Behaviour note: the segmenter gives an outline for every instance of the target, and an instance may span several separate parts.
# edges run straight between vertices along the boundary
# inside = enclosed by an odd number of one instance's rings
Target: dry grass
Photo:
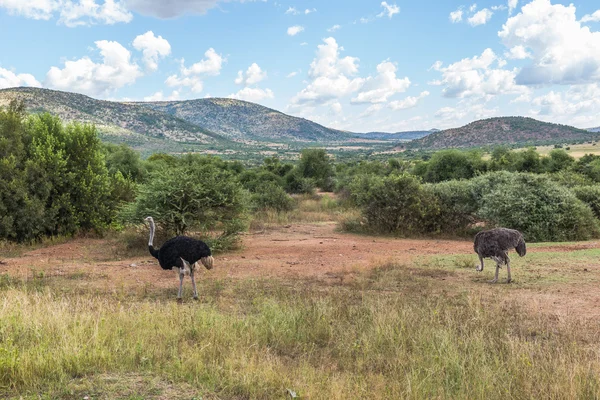
[[[143,293],[114,294],[76,289],[76,280],[63,278],[59,283],[41,275],[27,282],[0,278],[0,398],[84,398],[205,398],[268,399],[285,398],[288,387],[304,398],[318,399],[463,398],[567,398],[593,399],[600,397],[600,359],[598,327],[594,321],[561,321],[548,314],[530,312],[507,298],[505,291],[484,292],[455,289],[441,290],[437,279],[451,277],[456,273],[429,265],[402,266],[389,263],[337,287],[313,280],[206,280],[201,282],[202,303],[174,304],[169,293],[153,288]],[[173,395],[175,387],[182,387],[181,396]]]

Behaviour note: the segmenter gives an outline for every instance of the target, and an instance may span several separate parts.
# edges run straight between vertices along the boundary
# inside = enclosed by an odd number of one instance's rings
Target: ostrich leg
[[[498,280],[500,266],[498,261],[497,260],[496,268],[495,277],[494,279],[489,282],[491,283],[496,283]]]
[[[180,269],[179,275],[180,281],[178,295],[177,297],[178,301],[182,301],[183,287],[184,274],[183,269]]]
[[[510,263],[510,259],[508,256],[506,261],[507,267],[507,272],[508,274],[507,283],[511,283],[512,282],[511,275]]]
[[[190,274],[192,282],[193,288],[193,296],[194,300],[198,300],[198,296],[196,284],[195,279],[195,265],[197,264],[195,264],[191,267],[191,271]]]

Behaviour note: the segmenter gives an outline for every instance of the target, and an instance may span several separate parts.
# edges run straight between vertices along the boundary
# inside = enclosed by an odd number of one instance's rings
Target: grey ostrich
[[[515,248],[520,257],[526,256],[526,245],[522,234],[516,230],[504,228],[496,228],[489,230],[480,232],[475,236],[474,245],[474,250],[478,255],[481,263],[476,267],[477,271],[483,271],[484,263],[483,258],[492,258],[496,263],[496,267],[495,278],[490,282],[495,284],[498,280],[499,270],[502,264],[506,264],[508,276],[507,283],[511,282],[510,258],[508,256],[508,251]]]
[[[144,220],[149,222],[150,226],[150,234],[148,246],[150,254],[158,260],[161,268],[172,271],[173,267],[177,268],[180,280],[178,295],[178,300],[181,301],[182,297],[183,280],[185,275],[190,275],[192,282],[194,292],[193,296],[197,301],[198,297],[194,272],[199,260],[208,270],[212,269],[214,260],[211,255],[211,251],[205,242],[196,239],[184,236],[177,236],[165,242],[160,249],[155,250],[153,246],[153,242],[155,230],[155,224],[153,218],[149,216]]]

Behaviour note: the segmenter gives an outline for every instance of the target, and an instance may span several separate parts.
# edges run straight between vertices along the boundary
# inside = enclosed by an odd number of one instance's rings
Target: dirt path
[[[473,257],[473,268],[476,260],[471,241],[394,239],[390,238],[377,238],[336,232],[334,223],[318,224],[296,224],[256,233],[245,236],[243,250],[216,257],[215,268],[209,272],[202,269],[202,279],[243,278],[310,278],[334,282],[345,275],[365,271],[387,262],[392,262],[409,267],[416,257],[463,254]],[[110,290],[148,286],[162,288],[175,288],[175,272],[161,270],[151,255],[114,261],[114,249],[109,246],[106,240],[88,239],[78,239],[67,243],[31,251],[17,258],[4,259],[0,266],[0,274],[7,273],[15,277],[30,278],[36,273],[42,272],[48,276],[72,276],[77,273],[84,277],[77,284]],[[543,290],[538,287],[518,289],[518,296],[531,299],[526,301],[534,308],[567,314],[574,313],[600,316],[600,292],[597,285],[597,280],[591,279],[589,284],[570,285],[559,282]],[[528,253],[547,252],[554,253],[600,248],[600,242],[584,242],[571,245],[554,245],[529,248]],[[482,276],[474,273],[454,276],[450,281],[461,288],[482,288],[484,283]],[[585,270],[594,278],[600,277],[600,259],[592,265],[586,264]],[[490,290],[505,290],[498,285]]]

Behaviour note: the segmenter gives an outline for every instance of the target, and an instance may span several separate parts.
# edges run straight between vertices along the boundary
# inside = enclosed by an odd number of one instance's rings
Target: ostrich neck
[[[155,230],[155,226],[154,221],[150,221],[150,233],[148,246],[153,246],[153,241]]]

